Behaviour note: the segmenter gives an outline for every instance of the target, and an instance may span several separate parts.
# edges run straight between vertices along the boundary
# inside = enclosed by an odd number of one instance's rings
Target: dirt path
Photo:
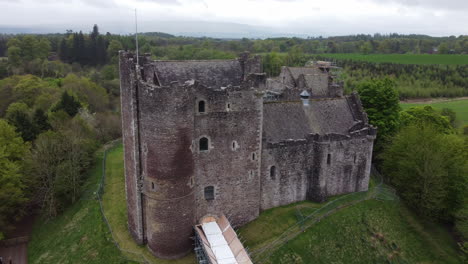
[[[419,104],[417,103],[424,104],[441,102],[446,102],[464,100],[468,100],[468,97],[458,97],[454,98],[428,98],[410,99],[400,101],[400,103],[412,103]]]

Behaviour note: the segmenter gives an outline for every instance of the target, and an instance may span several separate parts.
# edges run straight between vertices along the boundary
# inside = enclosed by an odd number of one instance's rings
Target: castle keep
[[[370,172],[372,149],[377,129],[370,126],[357,94],[343,96],[343,87],[334,81],[329,64],[323,63],[301,68],[283,67],[278,78],[269,79],[262,73],[260,58],[243,54],[239,59],[203,61],[151,61],[148,56],[141,56],[137,65],[135,55],[120,51],[120,69],[125,172],[129,230],[136,241],[147,246],[157,256],[163,258],[178,258],[192,250],[192,227],[206,216],[227,215],[233,225],[242,225],[256,218],[262,210],[305,200],[324,201],[328,196],[367,190]]]

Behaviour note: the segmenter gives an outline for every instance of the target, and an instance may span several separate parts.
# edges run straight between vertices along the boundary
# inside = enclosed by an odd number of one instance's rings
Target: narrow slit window
[[[198,112],[201,113],[205,113],[206,110],[205,107],[206,109],[205,105],[205,101],[199,101],[198,104]]]
[[[252,152],[252,160],[255,161],[256,157],[255,151],[253,154]]]
[[[327,164],[330,165],[331,163],[331,154],[328,154],[327,157]]]
[[[271,166],[270,171],[270,178],[273,180],[277,179],[276,178],[276,168],[275,166]]]
[[[204,137],[199,140],[199,150],[202,151],[207,151],[209,146],[209,140],[205,137]]]
[[[156,189],[155,188],[155,186],[153,182],[152,181],[151,186],[152,190]]]
[[[214,186],[208,186],[204,188],[204,196],[206,200],[214,200]]]
[[[237,141],[232,141],[232,150],[234,151],[238,148],[238,144]]]

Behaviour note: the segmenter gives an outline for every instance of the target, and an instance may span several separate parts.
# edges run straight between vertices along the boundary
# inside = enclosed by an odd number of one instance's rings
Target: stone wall
[[[126,189],[128,220],[128,227],[131,234],[138,244],[143,244],[145,241],[145,235],[143,229],[143,216],[140,183],[141,183],[140,160],[138,111],[136,81],[135,66],[133,58],[128,57],[128,53],[120,52],[120,75],[122,122],[123,141],[124,149],[125,182]]]
[[[311,170],[313,158],[313,148],[303,139],[298,141],[292,141],[288,142],[264,144],[262,154],[261,177],[261,209],[264,210],[274,207],[285,205],[295,202],[306,200],[308,185],[308,179],[311,175]]]
[[[254,89],[231,87],[223,90],[198,89],[194,97],[196,101],[192,106],[196,108],[196,102],[203,100],[206,106],[206,113],[194,113],[194,124],[193,151],[195,162],[195,180],[196,218],[199,219],[206,215],[218,215],[223,213],[228,216],[232,225],[241,225],[256,218],[259,214],[260,186],[259,174],[261,147],[261,110],[262,106],[261,99],[255,94]],[[207,201],[204,196],[204,188],[213,185],[215,198]],[[203,137],[209,138],[209,149],[205,151],[199,151],[199,140]]]
[[[263,210],[308,199],[319,202],[324,201],[327,197],[351,192],[366,191],[368,187],[373,141],[375,137],[364,131],[359,135],[351,136],[339,135],[308,135],[306,139],[264,144],[262,152],[261,177],[261,187],[262,191],[261,209]],[[275,173],[270,169],[275,165]]]

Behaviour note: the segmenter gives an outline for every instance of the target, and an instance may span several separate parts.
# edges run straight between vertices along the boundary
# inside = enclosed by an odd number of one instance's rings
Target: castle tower
[[[161,258],[170,259],[182,257],[192,249],[192,227],[202,216],[227,214],[234,225],[243,224],[257,217],[259,212],[261,133],[261,96],[257,95],[247,79],[250,73],[260,71],[260,62],[257,57],[250,59],[246,56],[233,60],[207,61],[151,61],[146,57],[139,57],[140,66],[135,64],[136,60],[132,54],[121,52],[120,57],[122,112],[129,230],[137,242],[145,244],[154,255]]]

